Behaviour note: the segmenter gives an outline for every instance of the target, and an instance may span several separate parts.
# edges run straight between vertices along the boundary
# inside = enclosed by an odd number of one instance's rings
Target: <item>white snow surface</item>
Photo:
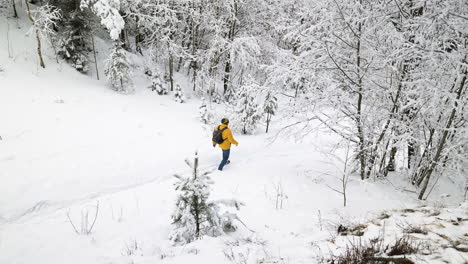
[[[202,169],[214,169],[221,158],[221,150],[211,147],[211,132],[215,124],[203,125],[198,116],[199,101],[192,95],[187,104],[176,103],[168,96],[160,96],[146,88],[150,81],[141,75],[135,75],[136,92],[130,96],[113,92],[106,83],[81,74],[63,63],[57,63],[50,48],[45,49],[46,69],[38,69],[33,36],[25,36],[28,21],[0,18],[0,33],[4,37],[9,26],[10,49],[5,38],[0,39],[0,263],[11,264],[45,263],[50,264],[139,263],[202,263],[211,264],[234,263],[320,263],[317,247],[326,252],[343,250],[343,244],[333,244],[328,240],[338,223],[371,221],[384,210],[413,207],[418,204],[413,193],[405,192],[386,181],[362,181],[352,177],[348,189],[348,206],[343,209],[341,196],[326,186],[340,187],[340,183],[333,168],[317,146],[324,146],[338,139],[319,131],[300,142],[281,137],[272,143],[270,136],[262,133],[251,136],[234,135],[240,144],[231,151],[231,162],[222,172],[213,172],[213,199],[235,198],[245,203],[238,213],[246,227],[239,223],[237,232],[216,238],[207,237],[185,246],[173,246],[168,239],[176,194],[173,187],[173,174],[191,173],[183,161],[198,151]],[[99,207],[97,222],[89,235],[76,234],[69,220],[80,230],[84,213],[94,216],[97,203]],[[464,263],[468,258],[466,254],[449,248],[439,254],[448,254],[449,263]],[[455,238],[468,232],[461,221],[460,228],[447,231],[447,235]],[[283,209],[276,209],[278,188],[283,190]],[[464,218],[468,218],[466,207],[452,211]],[[440,261],[421,257],[421,263]],[[102,48],[99,56],[105,57],[107,50]],[[416,215],[414,221],[424,219]],[[180,84],[185,82],[180,74]]]

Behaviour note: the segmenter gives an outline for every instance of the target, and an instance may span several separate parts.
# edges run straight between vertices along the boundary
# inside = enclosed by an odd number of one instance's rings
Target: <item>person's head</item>
[[[222,124],[228,125],[229,123],[229,119],[227,118],[223,118],[221,121]]]

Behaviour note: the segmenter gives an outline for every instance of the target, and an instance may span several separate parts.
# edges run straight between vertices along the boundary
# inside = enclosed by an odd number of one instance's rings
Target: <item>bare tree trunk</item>
[[[41,47],[41,42],[39,32],[40,31],[36,28],[35,31],[37,43],[37,50],[41,67],[44,68],[45,68],[45,66],[42,54]],[[29,5],[28,0],[25,0],[25,3],[27,8],[28,16],[34,27],[36,27],[34,19],[31,14],[30,6]]]
[[[13,57],[12,54],[11,48],[9,35],[10,29],[9,19],[8,21],[7,19],[7,34],[6,32],[7,38],[7,45],[8,53],[8,57],[11,58]]]
[[[11,0],[12,4],[13,12],[14,12],[14,16],[12,17],[17,18],[18,18],[18,14],[17,12],[15,0]]]
[[[368,167],[367,176],[366,178],[369,178],[372,171],[372,167],[374,166],[376,154],[378,147],[384,138],[394,114],[395,114],[398,108],[398,103],[401,92],[402,86],[403,86],[401,82],[399,83],[398,89],[395,96],[393,105],[388,118],[386,121],[385,125],[374,146],[373,152],[370,158]]]
[[[171,52],[169,52],[169,61],[168,59],[169,73],[170,89],[170,91],[173,91],[174,86],[173,77],[174,68],[173,65],[173,56]]]
[[[452,110],[444,130],[441,138],[438,144],[435,156],[432,158],[430,166],[423,176],[424,180],[425,179],[421,190],[419,194],[418,199],[423,199],[423,196],[428,186],[429,181],[432,174],[439,162],[442,156],[442,152],[446,145],[446,141],[448,136],[449,136],[449,132],[456,115],[456,109],[458,105],[458,101],[462,96],[465,90],[465,84],[467,77],[468,73],[468,69],[464,67],[462,78],[460,82],[459,88],[457,92],[457,97],[455,101],[454,106]],[[467,63],[466,59],[464,62]]]
[[[230,78],[231,69],[230,54],[228,54],[227,57],[225,67],[225,74],[223,80],[224,88],[223,93],[225,96],[229,88],[229,84]]]
[[[93,54],[95,65],[95,67],[97,78],[98,81],[100,79],[99,76],[98,64],[97,59],[95,47],[94,36],[95,35],[91,34],[92,46],[93,50]]]
[[[269,113],[267,113],[266,128],[266,132],[267,134],[269,130],[269,126],[271,119],[271,114]]]
[[[232,69],[231,58],[229,51],[228,52],[226,56],[225,73],[223,80],[224,84],[224,94],[225,96],[229,88],[230,77]],[[229,30],[228,37],[229,41],[231,42],[233,41],[236,28],[236,21],[234,20]],[[234,1],[234,7],[237,14],[237,3],[238,2]]]
[[[141,55],[143,55],[141,47],[142,37],[143,39],[141,32],[140,34],[139,25],[139,18],[137,15],[135,19],[136,25],[136,33],[137,31],[135,38],[135,47],[137,52]]]
[[[193,68],[193,91],[197,90],[196,89],[197,72],[197,68],[195,68],[197,67]]]
[[[358,155],[360,166],[360,176],[363,181],[366,177],[366,153],[365,147],[366,149],[366,144],[363,130],[362,117],[362,106],[363,94],[362,79],[360,70],[361,64],[361,42],[360,38],[362,30],[362,25],[359,21],[358,28],[358,34],[356,54],[356,63],[357,73],[358,81],[357,79],[358,89],[357,114],[356,119],[356,123],[358,132],[359,146],[359,151]]]

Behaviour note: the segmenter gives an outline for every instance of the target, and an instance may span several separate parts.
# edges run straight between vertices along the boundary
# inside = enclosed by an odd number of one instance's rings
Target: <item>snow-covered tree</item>
[[[226,212],[222,214],[220,212],[221,206],[236,207],[238,210],[241,203],[235,200],[217,201],[210,201],[210,188],[213,183],[209,175],[210,171],[204,172],[200,172],[198,155],[196,152],[193,163],[186,159],[187,164],[192,170],[192,175],[187,177],[176,175],[177,180],[175,187],[178,194],[175,211],[172,216],[172,223],[175,229],[170,233],[170,238],[174,243],[181,244],[189,243],[205,235],[212,236],[218,236],[234,229],[235,225],[232,222],[237,219],[237,215]]]
[[[174,92],[174,100],[179,103],[184,103],[185,101],[185,99],[182,89],[179,84],[177,84]]]
[[[182,12],[178,13],[177,9],[181,9],[181,4],[177,1],[163,1],[157,2],[149,0],[139,0],[137,1],[129,2],[129,17],[134,20],[138,28],[144,32],[144,43],[157,53],[161,60],[163,59],[167,66],[167,75],[170,91],[173,91],[175,87],[173,77],[175,60],[185,51],[180,48],[180,40],[176,37],[185,35],[181,29],[181,24],[185,22],[180,20]],[[180,35],[175,35],[177,31]]]
[[[266,133],[268,133],[270,123],[273,116],[275,115],[278,108],[278,103],[277,98],[271,93],[273,92],[268,92],[265,99],[263,106],[264,111],[266,115]]]
[[[108,29],[110,36],[113,41],[118,40],[121,32],[125,26],[125,22],[120,13],[121,4],[121,0],[81,0],[80,9],[90,8],[100,19],[102,24]]]
[[[132,71],[131,66],[127,58],[126,51],[121,47],[121,43],[117,41],[114,45],[114,47],[106,63],[105,72],[108,79],[111,83],[114,89],[119,92],[127,93],[133,91],[133,83],[131,77]]]
[[[62,17],[60,11],[56,8],[52,6],[47,4],[40,7],[34,10],[31,10],[28,0],[25,0],[28,16],[32,24],[30,32],[35,32],[37,44],[37,50],[39,58],[40,67],[45,68],[45,64],[43,59],[41,38],[51,38],[55,34],[54,27],[56,27],[57,23]]]
[[[213,117],[213,116],[209,111],[209,110],[208,106],[204,97],[202,97],[202,102],[199,108],[200,119],[201,119],[204,124],[208,124],[212,121]]]
[[[57,44],[58,47],[57,54],[71,64],[76,69],[80,72],[85,73],[88,71],[88,54],[90,51],[89,45],[90,33],[90,27],[88,23],[89,18],[83,12],[75,11],[70,13],[68,18],[64,21],[63,33],[58,37]]]
[[[254,132],[258,125],[263,115],[263,110],[256,101],[255,95],[256,91],[255,87],[259,87],[257,85],[253,84],[242,87],[239,93],[237,104],[235,108],[235,119],[239,122],[238,127],[239,125],[243,134],[249,134]]]
[[[168,92],[166,87],[164,86],[158,73],[154,73],[152,77],[152,83],[150,87],[153,90],[151,91],[155,91],[160,95],[166,95]]]

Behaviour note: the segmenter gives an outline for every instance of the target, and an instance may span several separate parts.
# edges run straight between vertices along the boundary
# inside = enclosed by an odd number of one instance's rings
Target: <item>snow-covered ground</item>
[[[185,246],[173,246],[168,239],[175,198],[173,174],[190,173],[184,161],[198,151],[202,169],[214,169],[221,157],[220,150],[211,147],[211,131],[214,125],[203,125],[198,118],[199,101],[194,97],[185,104],[175,103],[170,96],[159,96],[144,87],[149,83],[141,74],[137,75],[135,95],[116,94],[105,83],[80,74],[65,64],[56,62],[52,50],[46,49],[46,69],[38,69],[33,37],[27,35],[27,21],[8,20],[0,17],[0,33],[4,37],[9,26],[10,56],[7,39],[0,38],[0,104],[0,263],[16,264],[45,263],[50,264],[139,263],[317,263],[321,256],[345,248],[345,239],[332,240],[340,223],[364,223],[377,218],[383,210],[391,211],[419,206],[414,193],[402,191],[401,185],[391,184],[393,175],[386,181],[361,181],[352,177],[348,187],[347,208],[342,207],[342,197],[329,187],[339,188],[340,180],[328,158],[322,154],[326,145],[335,141],[333,136],[320,132],[311,135],[302,143],[280,138],[273,142],[268,135],[242,136],[234,134],[240,144],[232,150],[232,163],[222,172],[213,172],[213,198],[236,198],[246,204],[237,212],[243,223],[235,233],[217,238],[207,237]],[[461,241],[468,233],[466,226],[467,208],[447,209],[439,203],[441,218],[448,222],[447,232],[438,232],[454,241]],[[387,222],[386,235],[394,236],[402,231],[396,228],[407,221],[421,221],[426,225],[433,224],[438,215],[425,218],[415,212],[406,220],[398,210]],[[468,254],[448,246],[447,252],[437,248],[439,259],[422,257],[412,260],[435,262],[445,260],[451,263],[467,263]],[[86,214],[90,220],[97,214],[97,220],[90,234],[77,234],[85,223]],[[382,224],[374,221],[367,227],[374,235]],[[100,56],[106,57],[102,47]]]

